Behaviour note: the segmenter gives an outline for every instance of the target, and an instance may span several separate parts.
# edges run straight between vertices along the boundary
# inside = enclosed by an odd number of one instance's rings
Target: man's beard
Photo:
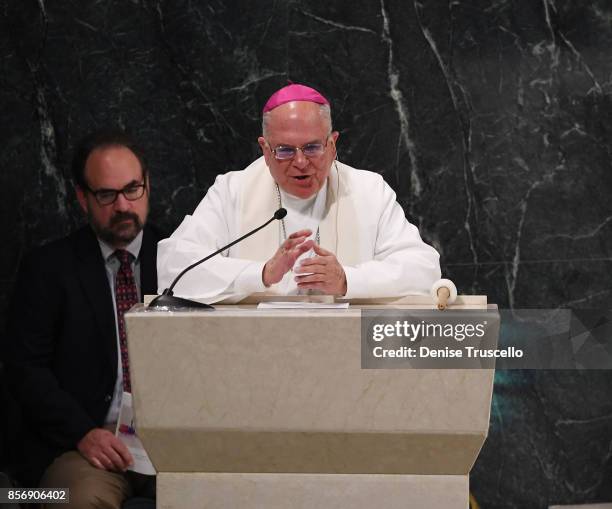
[[[89,221],[95,233],[100,239],[109,245],[114,247],[126,245],[133,241],[143,228],[143,224],[137,214],[130,212],[118,212],[110,218],[109,226],[104,226],[98,223],[91,213],[88,213]],[[121,223],[125,220],[129,220],[129,222]]]

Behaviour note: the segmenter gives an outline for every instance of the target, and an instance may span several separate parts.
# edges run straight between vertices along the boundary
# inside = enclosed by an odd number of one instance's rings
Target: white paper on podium
[[[132,455],[135,463],[127,469],[141,474],[150,475],[155,475],[156,471],[150,460],[148,455],[136,433],[134,422],[132,399],[131,393],[123,392],[122,401],[116,432],[116,436],[126,445]]]
[[[349,309],[349,302],[339,303],[308,302],[300,301],[287,301],[285,302],[263,302],[258,304],[258,309]]]

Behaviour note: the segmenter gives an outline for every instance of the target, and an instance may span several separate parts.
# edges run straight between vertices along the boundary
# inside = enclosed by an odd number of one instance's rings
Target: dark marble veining
[[[192,211],[218,173],[242,168],[258,155],[260,108],[270,93],[290,80],[314,85],[331,99],[341,159],[354,166],[380,172],[394,188],[409,217],[420,226],[423,237],[441,251],[444,271],[464,293],[485,293],[501,306],[607,308],[612,292],[612,59],[612,6],[608,0],[462,0],[444,1],[366,0],[312,1],[75,0],[0,0],[0,237],[0,317],[4,318],[8,293],[22,252],[69,231],[82,221],[69,178],[69,160],[76,140],[93,127],[115,122],[137,133],[144,145],[153,178],[152,219],[169,232]],[[498,374],[489,437],[472,475],[472,488],[482,507],[545,508],[549,503],[612,500],[612,375],[602,372],[510,372]]]

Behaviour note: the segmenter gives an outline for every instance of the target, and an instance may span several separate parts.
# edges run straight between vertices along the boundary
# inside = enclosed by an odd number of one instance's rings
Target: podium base
[[[391,475],[369,474],[294,474],[290,473],[274,474],[184,473],[157,472],[157,505],[166,509],[213,509],[229,507],[241,507],[275,509],[310,509],[315,508],[338,509],[405,509],[409,507],[435,509],[467,509],[469,502],[469,475]]]

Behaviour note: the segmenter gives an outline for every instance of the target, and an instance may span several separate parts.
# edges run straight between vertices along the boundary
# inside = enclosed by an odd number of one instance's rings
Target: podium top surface
[[[171,309],[163,310],[151,309],[147,307],[155,296],[146,295],[144,305],[138,305],[132,308],[131,313],[137,313],[149,315],[208,315],[212,313],[218,315],[251,316],[255,314],[259,316],[331,316],[335,317],[346,316],[361,316],[362,310],[412,310],[435,311],[443,313],[447,310],[439,311],[429,296],[411,296],[399,298],[379,299],[357,299],[349,301],[335,300],[336,303],[348,302],[349,306],[345,308],[308,308],[304,307],[286,308],[258,308],[258,303],[270,303],[274,302],[293,303],[307,302],[328,304],[334,302],[332,298],[325,296],[306,300],[302,296],[278,297],[255,294],[241,303],[233,304],[214,304],[214,310],[194,309]],[[488,303],[486,296],[458,296],[456,302],[448,307],[448,311],[473,310],[497,311],[497,305]]]
[[[401,297],[357,299],[335,299],[331,296],[284,296],[261,293],[255,293],[237,304],[225,303],[213,303],[215,309],[251,309],[264,302],[322,302],[326,303],[335,302],[349,302],[349,309],[376,308],[419,309],[436,309],[436,305],[431,297],[427,295],[414,295]],[[454,303],[450,305],[447,309],[485,309],[489,306],[486,295],[458,295]],[[157,295],[145,295],[144,301],[146,307]]]

